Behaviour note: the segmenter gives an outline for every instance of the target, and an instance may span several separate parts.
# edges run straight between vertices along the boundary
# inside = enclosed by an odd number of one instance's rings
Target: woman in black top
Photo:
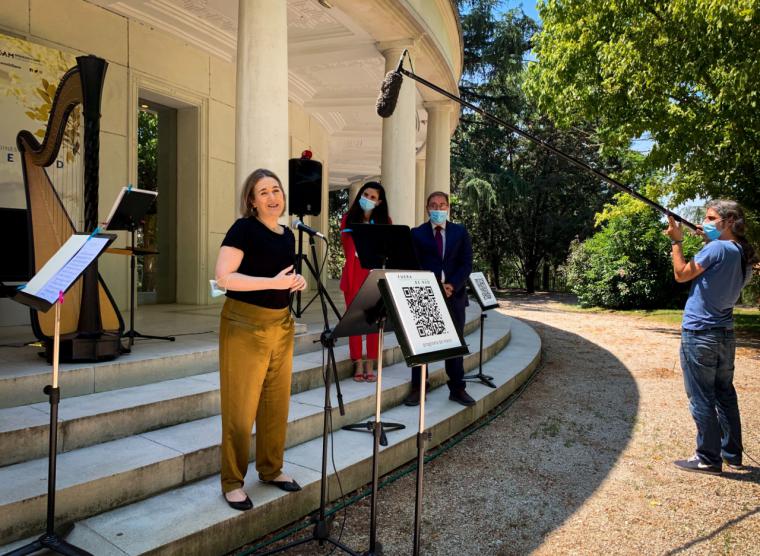
[[[226,289],[227,299],[222,310],[220,330],[220,382],[222,423],[221,478],[223,495],[230,506],[238,510],[249,510],[253,503],[242,488],[247,469],[252,427],[256,420],[256,467],[260,480],[288,491],[300,490],[300,486],[282,471],[289,403],[293,353],[294,324],[288,308],[290,292],[304,289],[306,284],[303,277],[294,273],[295,240],[291,231],[277,222],[287,206],[280,179],[270,170],[258,169],[247,178],[241,196],[241,211],[243,216],[234,223],[224,238],[216,264],[215,274],[218,285]]]

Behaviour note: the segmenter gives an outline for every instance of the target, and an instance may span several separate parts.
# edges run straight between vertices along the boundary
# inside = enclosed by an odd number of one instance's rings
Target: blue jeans
[[[733,384],[734,364],[736,344],[733,329],[718,328],[707,330],[682,330],[680,357],[686,392],[689,399],[690,410],[697,427],[696,454],[704,464],[721,466],[722,458],[731,463],[742,464],[742,446],[740,417],[736,392]]]

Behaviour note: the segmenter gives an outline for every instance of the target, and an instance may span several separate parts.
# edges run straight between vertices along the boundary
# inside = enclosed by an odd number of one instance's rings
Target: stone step
[[[67,452],[58,456],[57,515],[61,522],[74,521],[219,472],[220,419],[217,415]],[[47,459],[42,458],[0,468],[0,542],[5,542],[44,528],[46,493]],[[291,399],[287,445],[293,446],[321,435],[322,427],[323,388],[316,388],[296,394]],[[365,418],[374,412],[374,385],[347,380],[341,380],[346,416],[334,415],[334,425],[338,427]],[[383,374],[383,407],[390,408],[400,403],[408,391],[409,369],[402,363],[385,368]],[[489,358],[509,342],[509,318],[495,314],[484,331],[484,358]],[[443,362],[431,365],[430,378],[434,386],[446,381]],[[465,359],[466,369],[477,365],[478,355],[477,351]],[[466,340],[473,346],[478,346],[479,334],[476,330]],[[337,407],[337,398],[333,390],[333,405]],[[255,457],[252,444],[251,458]]]
[[[113,390],[207,373],[218,369],[218,337],[216,333],[204,333],[177,337],[176,342],[154,341],[139,341],[135,346],[132,353],[111,361],[96,363],[72,363],[60,365],[59,383],[62,397],[66,398]],[[11,368],[0,373],[0,408],[16,407],[41,402],[47,402],[48,398],[43,392],[44,386],[51,383],[51,367],[41,359],[29,361],[16,361]],[[321,349],[319,342],[321,327],[311,325],[306,332],[295,336],[294,354],[313,353]],[[467,334],[479,325],[479,308],[473,303],[467,308],[465,334]],[[347,340],[343,338],[337,342],[337,346],[347,346]]]
[[[320,469],[322,441],[320,436],[286,450],[285,471],[295,477],[304,488],[299,493],[286,493],[252,479],[245,487],[255,507],[247,512],[235,512],[222,501],[218,475],[79,521],[68,537],[70,542],[95,554],[106,556],[181,554],[185,556],[223,554],[296,520],[318,508],[320,493]],[[531,374],[539,362],[541,345],[539,336],[524,323],[511,319],[511,341],[507,347],[484,365],[484,372],[493,376],[498,388],[494,390],[478,383],[468,385],[468,392],[478,401],[475,407],[465,408],[449,401],[446,387],[431,391],[426,404],[426,426],[432,437],[429,447],[439,444],[486,413],[516,390]],[[368,434],[360,434],[339,430],[336,425],[333,437],[335,458],[343,490],[347,493],[371,481],[372,437]],[[383,412],[383,421],[405,423],[406,429],[388,433],[389,445],[380,452],[380,472],[385,473],[415,458],[418,409],[401,405]],[[331,464],[328,469],[332,499],[339,497],[339,489]],[[348,517],[368,524],[368,516],[349,509]],[[18,547],[29,541],[20,541],[1,548],[0,552]],[[248,477],[256,478],[254,464],[249,467]],[[351,547],[360,552],[367,547]],[[407,503],[415,504],[412,495]]]
[[[156,429],[219,414],[219,383],[218,370],[213,372],[84,395],[66,399],[59,406],[58,446],[60,453]],[[48,449],[49,403],[45,401],[36,404],[0,409],[0,446],[5,447],[0,452],[0,467],[46,456]],[[309,351],[294,356],[292,391],[294,395],[322,385],[322,351]],[[339,378],[349,378],[353,372],[347,345],[340,345],[335,348],[336,365]],[[384,365],[391,365],[402,360],[402,354],[394,334],[388,333],[384,340]],[[471,311],[465,331],[469,333],[478,328],[479,320]]]

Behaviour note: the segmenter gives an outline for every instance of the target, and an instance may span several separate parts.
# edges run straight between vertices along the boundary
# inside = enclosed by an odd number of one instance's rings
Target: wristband
[[[683,240],[671,240],[671,246],[673,246],[677,244],[682,244],[683,242]]]

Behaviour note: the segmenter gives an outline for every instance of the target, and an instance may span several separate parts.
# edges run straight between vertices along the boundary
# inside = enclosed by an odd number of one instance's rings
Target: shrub
[[[597,306],[617,309],[682,307],[688,293],[688,284],[677,284],[673,277],[669,238],[662,233],[665,226],[658,212],[643,203],[620,193],[614,205],[606,205],[604,211],[597,216],[597,223],[602,229],[582,243],[575,241],[571,246],[569,256],[563,270],[570,290],[578,296],[579,303],[583,306]],[[703,244],[698,237],[685,233],[684,252],[687,259],[694,255]]]

